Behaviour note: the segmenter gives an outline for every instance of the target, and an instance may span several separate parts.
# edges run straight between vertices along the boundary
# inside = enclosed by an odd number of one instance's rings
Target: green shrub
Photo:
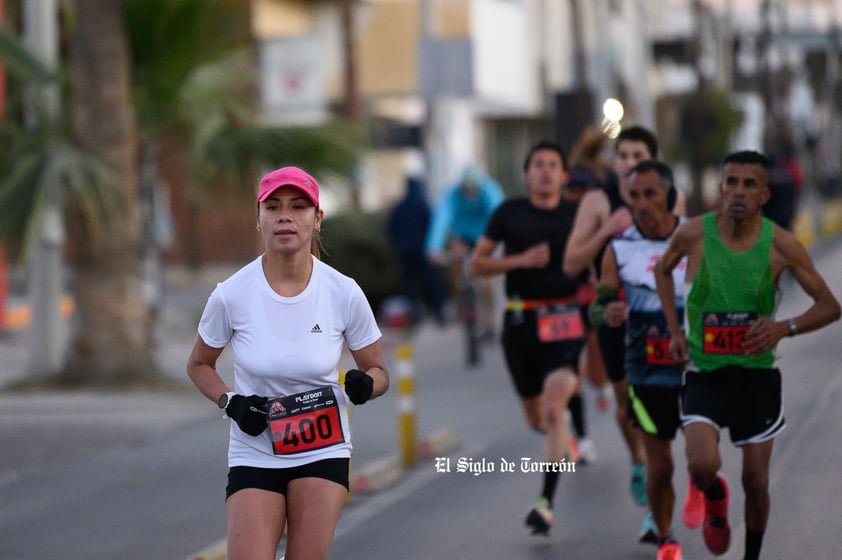
[[[322,260],[342,273],[355,279],[361,287],[373,309],[378,313],[382,302],[388,297],[400,293],[400,270],[398,260],[385,229],[385,215],[381,213],[369,213],[357,211],[348,212],[324,219],[321,231],[321,236],[323,247]]]

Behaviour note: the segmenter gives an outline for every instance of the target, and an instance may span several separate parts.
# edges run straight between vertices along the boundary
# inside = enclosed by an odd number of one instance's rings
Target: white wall
[[[507,0],[473,0],[471,14],[472,38],[474,49],[474,71],[476,96],[487,104],[499,104],[512,112],[535,112],[541,108],[541,96],[537,63],[534,53],[530,47],[530,34],[527,3]]]

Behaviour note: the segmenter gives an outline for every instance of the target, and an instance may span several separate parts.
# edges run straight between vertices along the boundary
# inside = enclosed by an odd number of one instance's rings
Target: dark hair
[[[617,146],[623,141],[634,141],[643,142],[647,147],[650,153],[650,158],[657,158],[658,154],[658,143],[655,134],[648,129],[641,126],[636,125],[627,128],[623,128],[615,140],[615,152]]]
[[[565,152],[559,143],[548,140],[541,140],[530,149],[524,161],[523,169],[525,172],[528,168],[532,158],[535,153],[542,150],[551,150],[557,152],[561,158],[564,169],[567,170],[567,160]]]
[[[733,152],[727,155],[723,162],[723,165],[730,163],[743,164],[754,164],[759,165],[768,171],[770,167],[770,161],[765,155],[759,152],[751,150],[744,150]]]
[[[668,209],[672,210],[676,204],[677,194],[674,182],[674,177],[673,172],[670,166],[663,162],[655,159],[641,161],[637,164],[629,171],[629,175],[643,173],[651,171],[655,171],[659,176],[666,191]]]

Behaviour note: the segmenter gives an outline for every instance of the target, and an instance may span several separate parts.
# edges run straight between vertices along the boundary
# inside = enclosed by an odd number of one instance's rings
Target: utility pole
[[[344,82],[345,90],[343,112],[343,116],[349,120],[355,122],[359,120],[361,115],[356,67],[356,50],[354,26],[354,0],[340,0],[339,4],[342,33],[344,65]],[[354,209],[361,209],[361,189],[359,167],[355,166],[350,173],[350,182],[351,204]]]
[[[426,120],[424,128],[424,148],[426,164],[426,180],[428,191],[434,201],[438,198],[439,192],[445,180],[447,155],[445,148],[446,144],[445,103],[440,93],[431,90],[435,89],[422,84],[423,89],[429,90],[426,95]],[[421,27],[420,40],[423,45],[432,45],[435,37],[435,11],[434,0],[417,0],[419,5]],[[431,64],[431,61],[421,59],[419,64]]]
[[[60,311],[60,303],[63,287],[63,255],[65,232],[62,210],[62,194],[57,185],[51,184],[45,193],[43,206],[38,218],[37,232],[28,249],[29,257],[29,298],[32,309],[31,346],[29,373],[34,376],[43,376],[55,373],[61,368],[66,335]],[[23,5],[24,43],[36,57],[50,69],[55,69],[58,63],[57,24],[57,9],[56,0],[26,0]],[[28,126],[36,126],[39,116],[54,122],[58,120],[60,107],[60,92],[57,85],[33,86],[28,93],[28,105],[25,119]]]
[[[704,24],[705,10],[701,0],[693,0],[693,14],[695,25],[695,33],[693,45],[694,67],[697,80],[696,90],[693,96],[693,100],[689,105],[691,112],[690,119],[692,131],[691,169],[692,189],[688,197],[688,215],[694,215],[704,211],[704,204],[702,179],[705,165],[704,158],[704,144],[706,140],[704,107],[707,82],[702,63],[704,44]]]
[[[776,140],[781,133],[778,112],[777,94],[776,90],[777,85],[772,64],[772,8],[772,0],[762,0],[760,7],[761,30],[757,42],[757,49],[760,73],[759,87],[763,103],[765,123],[762,140],[764,153],[771,154],[777,151]]]
[[[342,27],[342,34],[344,57],[344,82],[345,86],[344,111],[344,116],[350,120],[355,121],[359,119],[361,113],[356,69],[356,51],[354,27],[354,0],[340,0],[340,7]]]
[[[8,292],[8,267],[6,251],[4,246],[0,242],[0,334],[1,336],[6,327],[5,323],[6,307]],[[4,66],[0,62],[0,121],[4,120],[5,114],[6,103],[5,94],[5,71]],[[4,25],[4,3],[0,0],[0,25]]]

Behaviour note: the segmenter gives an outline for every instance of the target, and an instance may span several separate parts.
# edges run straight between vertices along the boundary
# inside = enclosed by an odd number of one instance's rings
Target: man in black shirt
[[[566,180],[565,155],[561,147],[552,142],[542,141],[532,148],[526,159],[523,177],[528,190],[528,196],[509,199],[502,203],[492,216],[485,233],[477,242],[471,265],[472,274],[483,276],[505,273],[506,311],[504,316],[502,341],[507,365],[530,427],[546,435],[543,461],[558,468],[545,469],[541,496],[527,514],[526,523],[536,533],[547,534],[552,525],[552,501],[559,473],[575,471],[564,412],[579,383],[577,367],[585,336],[585,324],[577,293],[587,274],[582,277],[567,277],[562,270],[563,253],[579,203],[563,199],[562,188]],[[494,251],[498,244],[503,244],[503,254],[498,256]]]

